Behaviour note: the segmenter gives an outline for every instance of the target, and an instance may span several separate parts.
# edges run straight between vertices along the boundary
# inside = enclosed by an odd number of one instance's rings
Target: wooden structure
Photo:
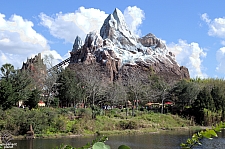
[[[34,137],[35,139],[34,132],[31,124],[30,126],[30,131],[27,131],[26,135],[26,139],[34,139]]]

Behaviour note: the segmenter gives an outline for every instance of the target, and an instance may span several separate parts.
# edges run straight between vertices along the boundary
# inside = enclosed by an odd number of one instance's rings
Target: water
[[[114,149],[118,148],[119,145],[124,144],[129,146],[134,149],[177,149],[181,148],[179,146],[180,143],[185,141],[188,137],[188,134],[174,134],[170,132],[166,133],[154,134],[149,134],[134,136],[120,136],[109,138],[108,144],[114,148]]]
[[[191,137],[192,133],[187,131],[177,132],[179,131],[167,131],[169,132],[157,133],[147,134],[141,135],[137,135],[109,136],[109,140],[105,143],[109,145],[110,145],[111,149],[116,149],[122,144],[130,146],[133,149],[180,149],[180,146],[179,146],[181,142],[185,142],[187,138]],[[10,142],[18,144],[12,148],[17,149],[51,149],[61,145],[62,144],[66,144],[71,145],[75,147],[80,147],[84,145],[88,142],[91,142],[94,138],[95,137],[90,137],[86,138],[82,137],[78,137],[74,138],[65,138],[49,139],[45,139],[23,140],[14,140]],[[225,132],[221,132],[223,133],[220,133],[218,138],[215,138],[211,140],[205,139],[203,141],[203,145],[194,149],[225,149]]]
[[[202,142],[203,145],[195,148],[196,149],[225,149],[225,132],[224,130],[220,133],[218,133],[218,138],[213,138],[212,140],[206,139],[205,138]]]

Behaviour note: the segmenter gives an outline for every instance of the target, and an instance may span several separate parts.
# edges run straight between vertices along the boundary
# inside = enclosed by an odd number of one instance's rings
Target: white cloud
[[[46,51],[43,51],[41,54],[43,60],[44,58],[44,62],[47,66],[47,68],[50,68],[56,65],[64,60],[64,58],[60,57],[62,56],[58,54],[57,51],[53,50],[50,51],[50,50]],[[46,61],[45,56],[49,57],[48,58],[48,60],[49,62]],[[53,59],[49,58],[52,56]],[[65,59],[68,58],[67,56]]]
[[[50,33],[55,37],[60,39],[64,39],[66,42],[73,43],[77,35],[80,36],[83,41],[88,33],[92,31],[96,31],[99,32],[101,27],[103,24],[108,15],[105,12],[98,9],[80,7],[77,11],[69,13],[65,13],[59,12],[52,16],[49,16],[43,13],[40,14],[39,17],[41,20],[41,24],[49,29]],[[142,22],[144,18],[144,11],[139,8],[135,6],[131,7],[130,6],[125,9],[124,14],[125,20],[132,32],[138,35],[141,35],[141,32],[138,28]]]
[[[200,48],[198,43],[193,42],[189,44],[184,40],[178,40],[180,41],[176,44],[172,43],[173,44],[168,44],[168,50],[175,54],[176,61],[181,65],[186,66],[189,70],[190,76],[193,78],[198,77],[202,78],[206,78],[207,76],[206,74],[202,72],[203,68],[202,63],[202,58],[206,57],[206,53],[201,47]]]
[[[209,19],[208,15],[205,13],[201,15],[202,20],[206,22],[209,28],[208,33],[209,36],[212,36],[221,38],[222,40],[220,41],[221,45],[225,46],[225,17],[219,18],[214,18],[213,20]],[[225,74],[225,47],[223,47],[218,50],[217,50],[216,54],[216,58],[218,63],[216,69],[216,71],[220,72]]]
[[[225,64],[225,47],[223,47],[219,49],[216,54],[216,57],[218,64],[216,68],[217,71],[225,74],[225,66],[224,68]]]
[[[141,36],[141,30],[138,29],[138,28],[142,23],[142,22],[145,17],[144,11],[139,8],[135,6],[131,7],[132,6],[128,6],[124,11],[124,15],[125,19],[126,22],[131,31],[132,32],[137,35],[140,36]]]
[[[22,18],[23,17],[17,15],[13,15],[8,19],[5,18],[5,15],[0,13],[0,66],[1,66],[6,63],[10,63],[10,64],[14,65],[15,68],[21,68],[23,63],[21,62],[26,61],[27,57],[29,58],[34,56],[35,55],[44,51],[49,51],[50,48],[45,37],[38,33],[33,29],[34,24],[32,22]]]
[[[211,21],[209,18],[207,13],[205,13],[201,15],[202,20],[206,22],[206,23],[210,23]]]
[[[204,21],[208,24],[209,28],[208,34],[209,36],[213,36],[225,39],[225,17],[221,18],[217,18],[213,19],[214,20],[209,19],[208,15],[205,13],[201,15],[202,20]]]
[[[221,38],[225,38],[225,18],[217,18],[215,19],[210,23],[209,28],[210,28],[208,34],[211,36],[216,36]]]
[[[5,15],[0,13],[0,66],[6,63],[11,63],[17,68],[21,68],[22,62],[29,58],[34,57],[37,53],[41,53],[45,55],[51,53],[56,60],[54,63],[55,64],[65,58],[69,57],[69,53],[68,53],[62,57],[55,51],[50,49],[47,39],[39,33],[34,30],[33,26],[34,26],[33,22],[29,21],[18,15],[13,15],[8,19],[5,18]],[[73,43],[76,36],[79,35],[83,40],[90,31],[95,31],[99,32],[102,25],[105,19],[109,15],[102,11],[93,8],[85,9],[84,7],[80,7],[78,10],[73,13],[67,13],[63,14],[62,12],[56,14],[52,16],[49,16],[43,13],[38,16],[41,20],[41,24],[49,29],[50,33],[55,37],[63,39],[67,42]],[[140,31],[138,28],[142,22],[144,18],[144,12],[140,9],[135,6],[133,7],[127,7],[124,12],[127,23],[131,25],[130,27],[133,32],[140,35]]]
[[[64,14],[61,12],[52,17],[45,15],[47,14],[41,13],[39,16],[41,20],[41,24],[49,29],[51,34],[55,37],[62,39],[63,39],[67,42],[73,43],[77,35],[79,36],[84,40],[87,34],[92,31],[97,31],[99,32],[102,25],[105,19],[108,15],[103,11],[101,11],[98,9],[91,8],[87,9],[83,8],[85,7],[80,7],[78,10],[73,13],[66,13]]]

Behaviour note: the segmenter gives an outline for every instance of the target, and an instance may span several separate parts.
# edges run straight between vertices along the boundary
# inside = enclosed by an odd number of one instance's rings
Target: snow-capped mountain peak
[[[128,27],[126,23],[123,15],[121,11],[116,8],[112,14],[108,15],[103,24],[100,30],[100,35],[96,32],[92,32],[87,35],[83,47],[76,45],[82,43],[77,41],[76,39],[74,45],[73,50],[71,53],[71,63],[83,62],[88,63],[98,62],[105,65],[107,62],[112,61],[116,67],[117,71],[124,65],[139,65],[147,67],[154,67],[159,64],[161,65],[170,71],[176,67],[177,70],[179,66],[175,60],[175,56],[170,52],[168,50],[166,46],[162,41],[162,40],[158,38],[154,35],[150,33],[143,37],[139,38],[132,34]],[[156,71],[161,71],[157,67]],[[77,47],[81,47],[81,48],[77,50]],[[175,73],[177,73],[181,70],[179,70]],[[186,74],[187,77],[189,74]]]

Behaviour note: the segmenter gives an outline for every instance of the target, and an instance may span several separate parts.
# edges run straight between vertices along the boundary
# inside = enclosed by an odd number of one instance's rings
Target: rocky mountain
[[[81,38],[77,36],[75,40],[71,54],[69,67],[76,69],[81,69],[78,71],[84,71],[88,65],[88,69],[90,69],[90,64],[93,64],[93,67],[100,67],[97,69],[107,81],[112,81],[120,79],[127,80],[131,73],[136,74],[141,74],[146,80],[148,76],[154,73],[162,77],[168,81],[181,79],[185,78],[189,79],[190,78],[188,69],[178,64],[175,59],[175,55],[171,52],[169,52],[165,44],[158,38],[154,35],[150,33],[143,37],[139,38],[130,31],[126,23],[123,15],[121,11],[116,8],[113,13],[108,16],[105,20],[100,30],[100,34],[96,32],[92,32],[87,35],[83,44]]]
[[[45,64],[44,63],[43,59],[41,57],[41,53],[38,53],[38,55],[35,55],[34,58],[33,58],[28,59],[27,57],[27,62],[23,62],[21,70],[23,71],[27,71],[31,74],[32,78],[36,81],[35,82],[40,89],[43,87],[43,82],[44,84],[45,77],[47,73],[47,69]]]

